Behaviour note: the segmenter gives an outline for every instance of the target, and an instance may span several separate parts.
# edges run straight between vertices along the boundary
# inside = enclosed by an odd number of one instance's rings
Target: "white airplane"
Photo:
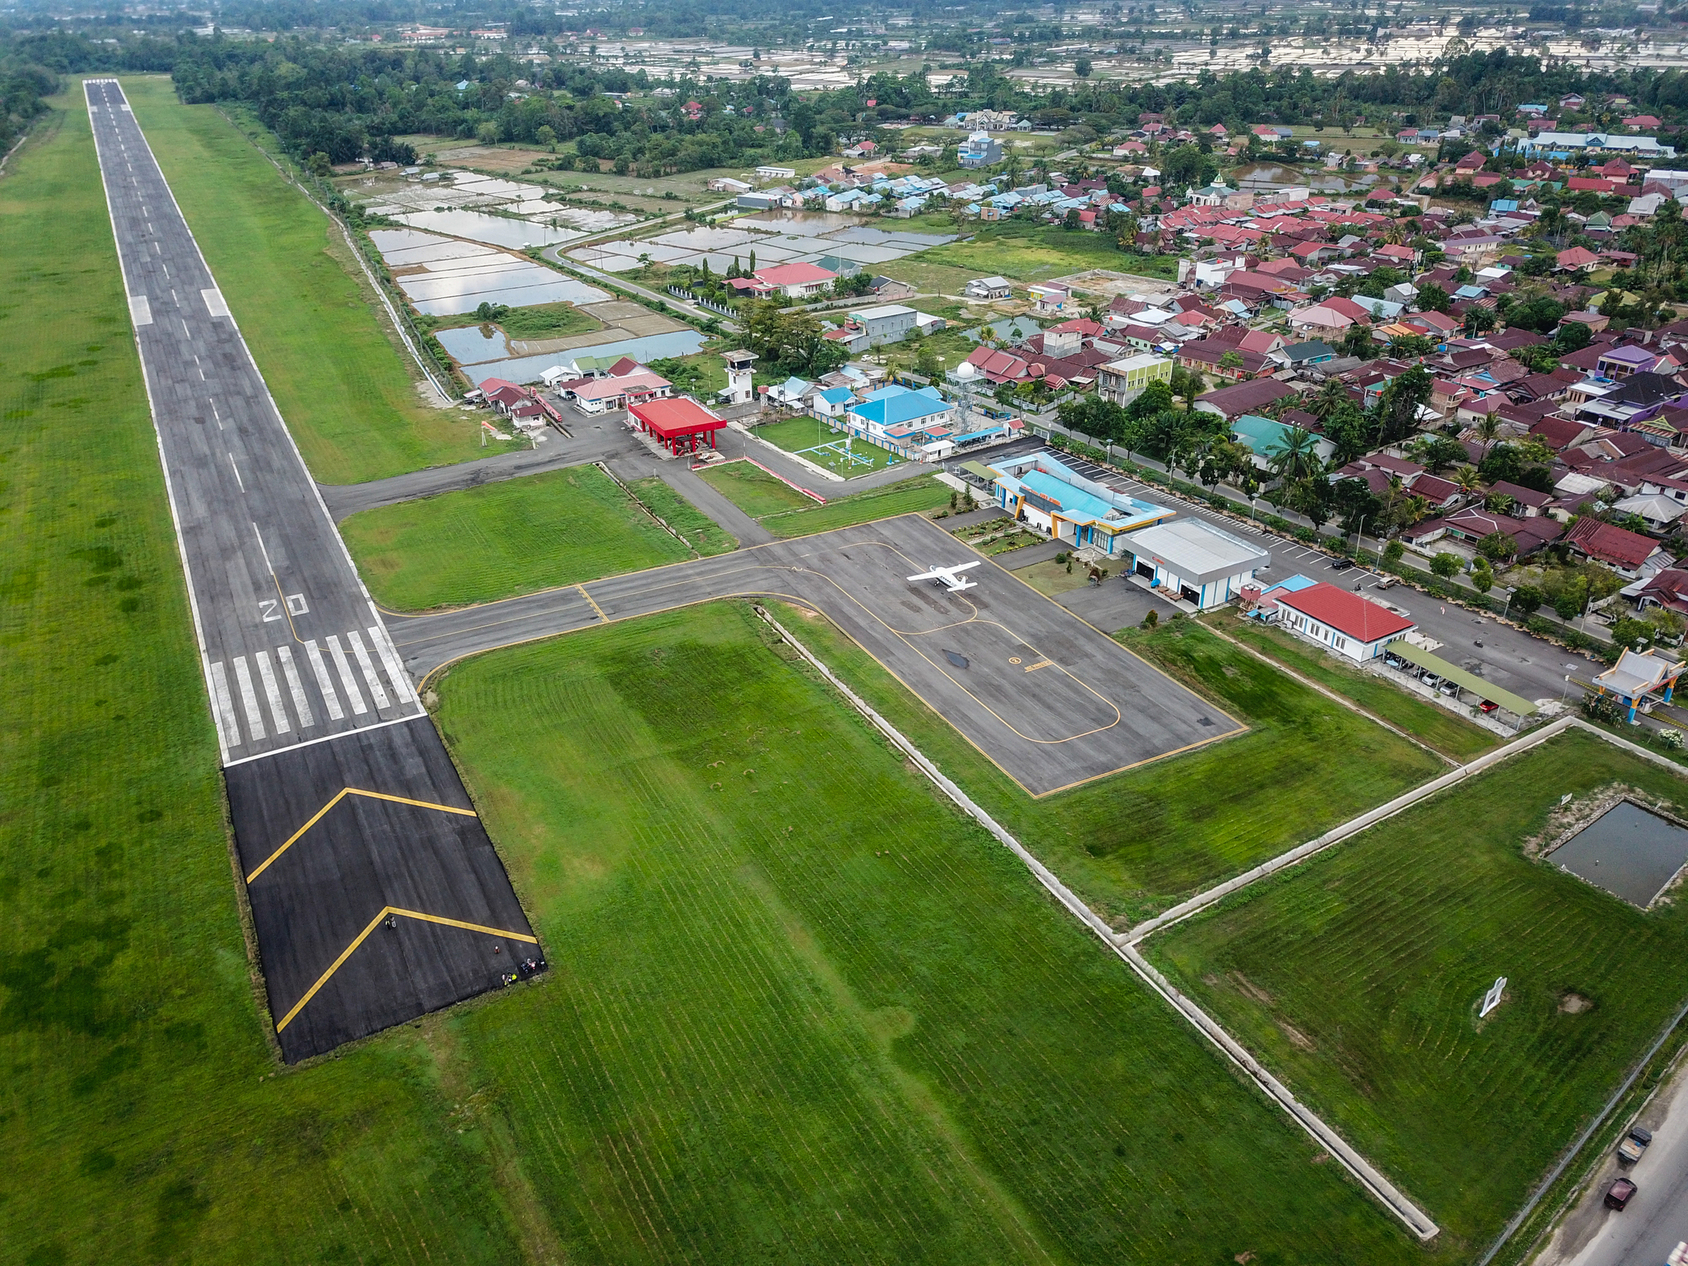
[[[944,585],[951,592],[958,592],[978,587],[977,582],[961,578],[960,573],[980,565],[979,559],[950,567],[935,567],[925,572],[908,577],[909,582],[928,580]]]

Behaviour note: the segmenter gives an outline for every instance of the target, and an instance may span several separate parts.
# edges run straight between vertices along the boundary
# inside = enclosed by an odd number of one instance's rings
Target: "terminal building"
[[[990,469],[999,503],[1009,515],[1056,538],[1111,558],[1123,556],[1126,534],[1173,518],[1175,510],[1141,501],[1079,475],[1046,450],[1021,458],[992,463]]]
[[[1240,595],[1252,582],[1257,571],[1270,563],[1269,552],[1203,520],[1191,518],[1153,524],[1122,538],[1119,553],[1131,556],[1133,571],[1173,599],[1189,602],[1202,612],[1216,608]]]

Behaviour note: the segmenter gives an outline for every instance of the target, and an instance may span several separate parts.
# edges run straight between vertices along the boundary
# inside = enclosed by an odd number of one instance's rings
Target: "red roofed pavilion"
[[[709,447],[716,448],[714,433],[725,427],[726,423],[709,410],[690,398],[682,397],[655,400],[629,405],[629,416],[636,419],[641,429],[676,454],[696,452],[701,446],[700,439],[707,436]]]

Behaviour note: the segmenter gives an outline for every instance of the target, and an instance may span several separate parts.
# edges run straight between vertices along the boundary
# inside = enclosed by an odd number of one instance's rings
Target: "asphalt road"
[[[1621,1169],[1614,1154],[1608,1157],[1578,1204],[1564,1219],[1535,1266],[1662,1266],[1678,1243],[1688,1242],[1688,1078],[1680,1067],[1668,1094],[1660,1094],[1642,1113],[1638,1122],[1654,1131],[1654,1141],[1633,1169]],[[1604,1209],[1604,1194],[1618,1173],[1628,1173],[1639,1190],[1623,1212]]]
[[[116,81],[90,79],[85,90],[174,520],[272,1012],[283,1056],[293,1062],[495,986],[516,945],[535,955],[538,947],[503,869],[313,483]]]
[[[979,585],[960,594],[906,577],[929,568],[969,561],[973,553],[930,520],[911,515],[442,614],[390,619],[406,666],[419,677],[457,658],[506,645],[715,599],[737,596],[786,598],[819,610],[1033,795],[1043,795],[1236,733],[1242,725],[987,559],[969,573]]]
[[[1055,450],[1054,455],[1085,476],[1145,500],[1173,505],[1181,517],[1197,517],[1270,550],[1270,564],[1260,575],[1269,583],[1298,573],[1352,589],[1358,584],[1366,596],[1402,609],[1425,635],[1444,644],[1436,654],[1511,692],[1533,701],[1580,698],[1580,689],[1564,680],[1567,674],[1586,680],[1604,667],[1591,658],[1547,642],[1492,617],[1485,617],[1402,584],[1383,592],[1376,591],[1384,575],[1359,566],[1337,573],[1329,569],[1333,555],[1214,513],[1181,498],[1170,497],[1166,490]],[[1046,447],[1041,440],[1029,440],[992,451],[984,460],[997,460]]]

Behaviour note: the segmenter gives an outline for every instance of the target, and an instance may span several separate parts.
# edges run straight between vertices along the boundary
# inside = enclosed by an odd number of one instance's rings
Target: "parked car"
[[[1399,577],[1394,575],[1386,575],[1373,587],[1378,590],[1387,590],[1399,583]]]
[[[1354,566],[1354,560],[1347,557],[1338,557],[1329,564],[1330,569],[1338,572],[1346,570]]]
[[[1637,1191],[1637,1186],[1631,1179],[1620,1177],[1611,1184],[1604,1198],[1605,1207],[1619,1211],[1624,1210]]]
[[[1638,1161],[1652,1140],[1651,1132],[1640,1126],[1632,1128],[1619,1145],[1617,1150],[1620,1161],[1632,1164]]]

